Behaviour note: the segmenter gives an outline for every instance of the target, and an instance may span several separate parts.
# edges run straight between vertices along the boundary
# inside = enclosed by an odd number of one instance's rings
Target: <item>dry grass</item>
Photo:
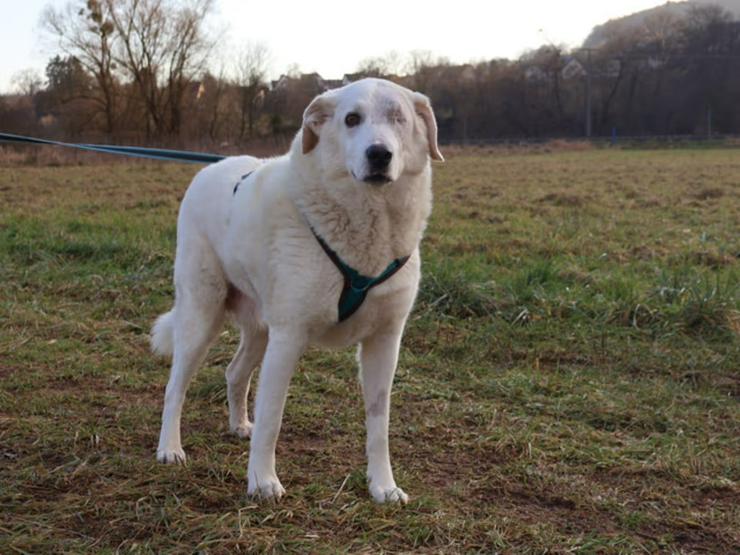
[[[183,439],[192,461],[186,468],[159,467],[154,460],[166,366],[147,352],[147,330],[155,315],[169,307],[176,210],[194,167],[141,164],[56,167],[4,167],[0,172],[0,326],[0,552],[298,552],[733,553],[740,542],[739,279],[740,164],[734,151],[590,151],[578,152],[458,153],[437,170],[435,214],[424,247],[424,286],[406,336],[393,398],[391,445],[399,482],[413,497],[408,507],[380,507],[369,502],[364,481],[362,409],[351,352],[310,352],[294,379],[278,450],[279,471],[289,495],[278,505],[259,505],[245,498],[247,443],[228,435],[223,371],[236,345],[234,333],[227,330],[189,391]]]

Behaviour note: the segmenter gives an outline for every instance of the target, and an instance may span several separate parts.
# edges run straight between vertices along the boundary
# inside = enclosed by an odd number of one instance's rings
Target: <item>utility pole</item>
[[[585,103],[585,134],[587,138],[591,138],[592,134],[592,54],[593,48],[585,48],[587,59],[586,60]]]
[[[593,128],[592,99],[593,93],[593,65],[592,54],[597,48],[585,47],[577,49],[577,52],[585,53],[585,61],[581,58],[577,57],[576,58],[584,72],[585,81],[584,102],[584,109],[585,137],[592,138]]]

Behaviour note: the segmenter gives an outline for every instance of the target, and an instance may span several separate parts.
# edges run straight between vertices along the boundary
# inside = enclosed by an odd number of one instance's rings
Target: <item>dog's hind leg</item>
[[[254,370],[263,358],[267,342],[267,330],[259,325],[253,300],[231,287],[227,299],[227,309],[233,312],[236,322],[240,326],[241,339],[236,355],[228,366],[226,373],[230,429],[240,437],[245,438],[251,435],[252,425],[248,417],[248,395],[251,378]]]
[[[176,261],[176,299],[173,328],[174,351],[170,376],[166,389],[157,459],[165,463],[183,463],[186,457],[181,444],[180,422],[186,391],[195,372],[204,359],[210,344],[221,329],[225,312],[226,282],[213,252],[205,245],[190,245],[193,249],[187,253],[187,259]]]

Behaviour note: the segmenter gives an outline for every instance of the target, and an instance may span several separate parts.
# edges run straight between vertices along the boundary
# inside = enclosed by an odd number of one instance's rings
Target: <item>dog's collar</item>
[[[408,260],[410,256],[394,259],[378,277],[368,277],[363,275],[343,261],[338,255],[309,224],[311,231],[324,251],[343,276],[344,282],[338,305],[338,321],[343,322],[357,311],[364,301],[370,289],[384,282],[394,275]]]

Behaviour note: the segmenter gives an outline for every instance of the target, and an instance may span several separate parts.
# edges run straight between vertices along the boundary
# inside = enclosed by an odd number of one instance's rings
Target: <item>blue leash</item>
[[[139,147],[110,145],[86,144],[69,143],[5,133],[0,133],[0,142],[7,142],[21,144],[34,144],[58,146],[83,150],[93,152],[165,161],[208,164],[217,162],[224,159],[222,155],[165,149],[159,149]]]

